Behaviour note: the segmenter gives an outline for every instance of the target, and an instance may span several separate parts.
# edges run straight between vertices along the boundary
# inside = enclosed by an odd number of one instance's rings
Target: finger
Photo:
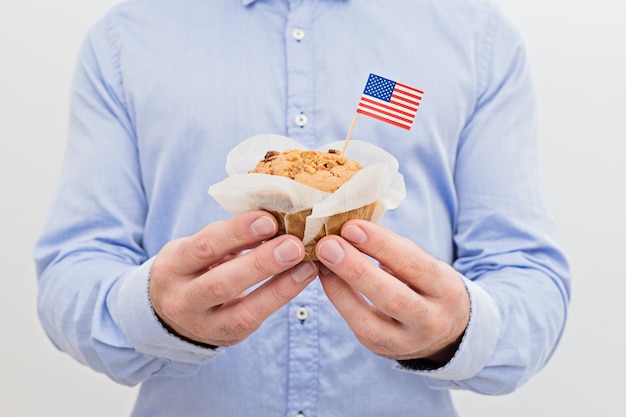
[[[188,303],[198,310],[205,310],[227,302],[237,297],[246,290],[271,276],[281,273],[301,262],[304,257],[305,250],[301,241],[293,235],[282,235],[263,244],[243,255],[234,258],[227,262],[222,263],[211,269],[192,281],[187,291]]]
[[[461,314],[455,313],[455,318],[446,321],[447,313],[440,308],[435,308],[420,296],[414,297],[410,294],[411,290],[405,285],[401,293],[388,299],[392,302],[374,296],[374,304],[369,304],[358,291],[333,272],[329,271],[320,275],[320,280],[329,299],[349,325],[358,340],[371,351],[382,356],[395,359],[425,357],[441,351],[453,342],[456,342],[466,327],[469,307],[462,307],[463,302],[458,301],[453,304],[460,307]]]
[[[212,223],[193,235],[178,240],[172,260],[174,260],[172,269],[175,274],[185,276],[199,273],[233,253],[253,247],[262,241],[275,235],[278,229],[276,221],[272,215],[263,211],[250,211],[236,216],[226,221]]]
[[[442,295],[445,286],[442,280],[442,263],[437,259],[409,240],[398,235],[379,225],[370,222],[357,220],[346,224],[342,230],[342,236],[362,252],[379,261],[386,271],[403,281],[420,294],[438,297]]]
[[[319,260],[339,277],[348,285],[371,301],[379,311],[401,322],[406,322],[423,313],[425,308],[423,298],[402,281],[380,269],[349,243],[338,236],[327,236],[317,244],[316,251]],[[350,317],[349,311],[344,317]],[[343,291],[344,296],[347,291]]]
[[[248,294],[237,299],[233,302],[220,307],[215,311],[212,320],[221,323],[221,328],[225,330],[224,334],[237,335],[235,339],[240,339],[242,334],[248,334],[255,330],[270,316],[300,293],[318,274],[318,270],[314,262],[302,262],[292,268],[276,275]]]
[[[370,350],[386,357],[396,351],[398,329],[403,327],[401,323],[384,314],[368,303],[361,294],[343,280],[331,272],[324,274],[320,274],[320,280],[328,298],[345,320],[359,341]]]
[[[320,268],[320,280],[326,295],[342,316],[347,320],[357,320],[357,313],[363,314],[363,311],[370,313],[371,309],[370,305],[366,299],[356,290],[345,281],[328,269]]]

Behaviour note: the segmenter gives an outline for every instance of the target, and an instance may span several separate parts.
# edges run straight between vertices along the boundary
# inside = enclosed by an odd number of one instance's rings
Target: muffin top
[[[331,193],[335,191],[362,168],[359,162],[345,157],[337,150],[331,149],[327,152],[311,150],[303,150],[291,149],[280,152],[276,151],[268,151],[265,156],[250,173],[260,173],[287,177],[303,184]]]

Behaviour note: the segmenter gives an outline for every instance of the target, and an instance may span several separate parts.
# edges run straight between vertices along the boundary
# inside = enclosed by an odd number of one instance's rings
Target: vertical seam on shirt
[[[492,54],[496,27],[500,16],[499,9],[495,6],[488,3],[486,5],[489,9],[490,15],[485,28],[484,39],[482,47],[482,52],[480,55],[480,60],[478,64],[477,91],[477,101],[480,99],[486,87]]]
[[[128,124],[128,132],[129,137],[136,149],[138,162],[140,165],[139,158],[139,142],[135,128],[135,121],[133,115],[130,111],[121,67],[121,37],[119,27],[115,18],[119,13],[119,6],[111,9],[104,19],[105,26],[114,78],[111,83],[122,108]],[[147,198],[143,175],[141,168],[139,168],[140,182],[145,199]]]
[[[118,97],[130,120],[130,116],[128,113],[128,102],[125,91],[121,68],[120,49],[120,38],[118,29],[112,11],[107,16],[106,20],[107,36],[109,43],[109,47],[111,55],[113,69],[114,69],[117,85],[115,86],[118,90]]]

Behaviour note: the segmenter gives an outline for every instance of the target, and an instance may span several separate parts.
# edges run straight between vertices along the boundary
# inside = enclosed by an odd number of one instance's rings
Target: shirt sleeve
[[[455,176],[458,205],[455,239],[457,256],[453,266],[463,275],[471,301],[470,321],[456,354],[449,363],[439,369],[415,370],[399,364],[396,368],[426,376],[427,384],[434,389],[460,388],[487,394],[504,394],[515,390],[543,367],[557,346],[565,324],[570,288],[568,264],[556,241],[555,226],[542,192],[538,153],[536,107],[533,83],[524,46],[518,32],[505,16],[496,12],[478,53],[477,99],[474,111],[464,128],[458,149]]]
[[[148,211],[147,197],[143,188],[135,134],[118,66],[116,33],[110,19],[105,17],[90,32],[81,49],[72,88],[68,142],[59,186],[48,218],[34,249],[39,282],[38,311],[43,327],[55,345],[81,362],[123,384],[134,385],[154,375],[181,375],[196,372],[199,366],[219,354],[219,350],[205,349],[179,339],[165,330],[152,311],[148,295],[148,284],[151,261],[143,246],[143,227]]]

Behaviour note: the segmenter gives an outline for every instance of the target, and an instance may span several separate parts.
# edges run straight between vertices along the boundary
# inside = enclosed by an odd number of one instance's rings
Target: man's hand
[[[305,253],[302,242],[294,236],[285,235],[266,241],[277,233],[277,224],[272,215],[262,211],[252,211],[237,216],[227,221],[210,224],[192,236],[171,241],[157,255],[151,270],[150,287],[151,302],[158,317],[174,332],[193,341],[216,346],[228,346],[240,342],[260,326],[264,320],[298,294],[317,274],[317,268],[313,262],[301,262]],[[269,277],[273,277],[248,294],[245,291]],[[247,249],[253,249],[246,253],[241,252]]]
[[[448,362],[455,352],[469,320],[470,306],[469,296],[460,276],[452,267],[428,254],[414,243],[397,235],[382,227],[366,221],[355,220],[345,224],[341,231],[342,236],[326,236],[316,245],[316,254],[323,265],[320,279],[329,298],[362,344],[376,354],[397,360],[418,359],[427,359],[442,365]],[[362,254],[367,254],[381,263],[380,269]]]

